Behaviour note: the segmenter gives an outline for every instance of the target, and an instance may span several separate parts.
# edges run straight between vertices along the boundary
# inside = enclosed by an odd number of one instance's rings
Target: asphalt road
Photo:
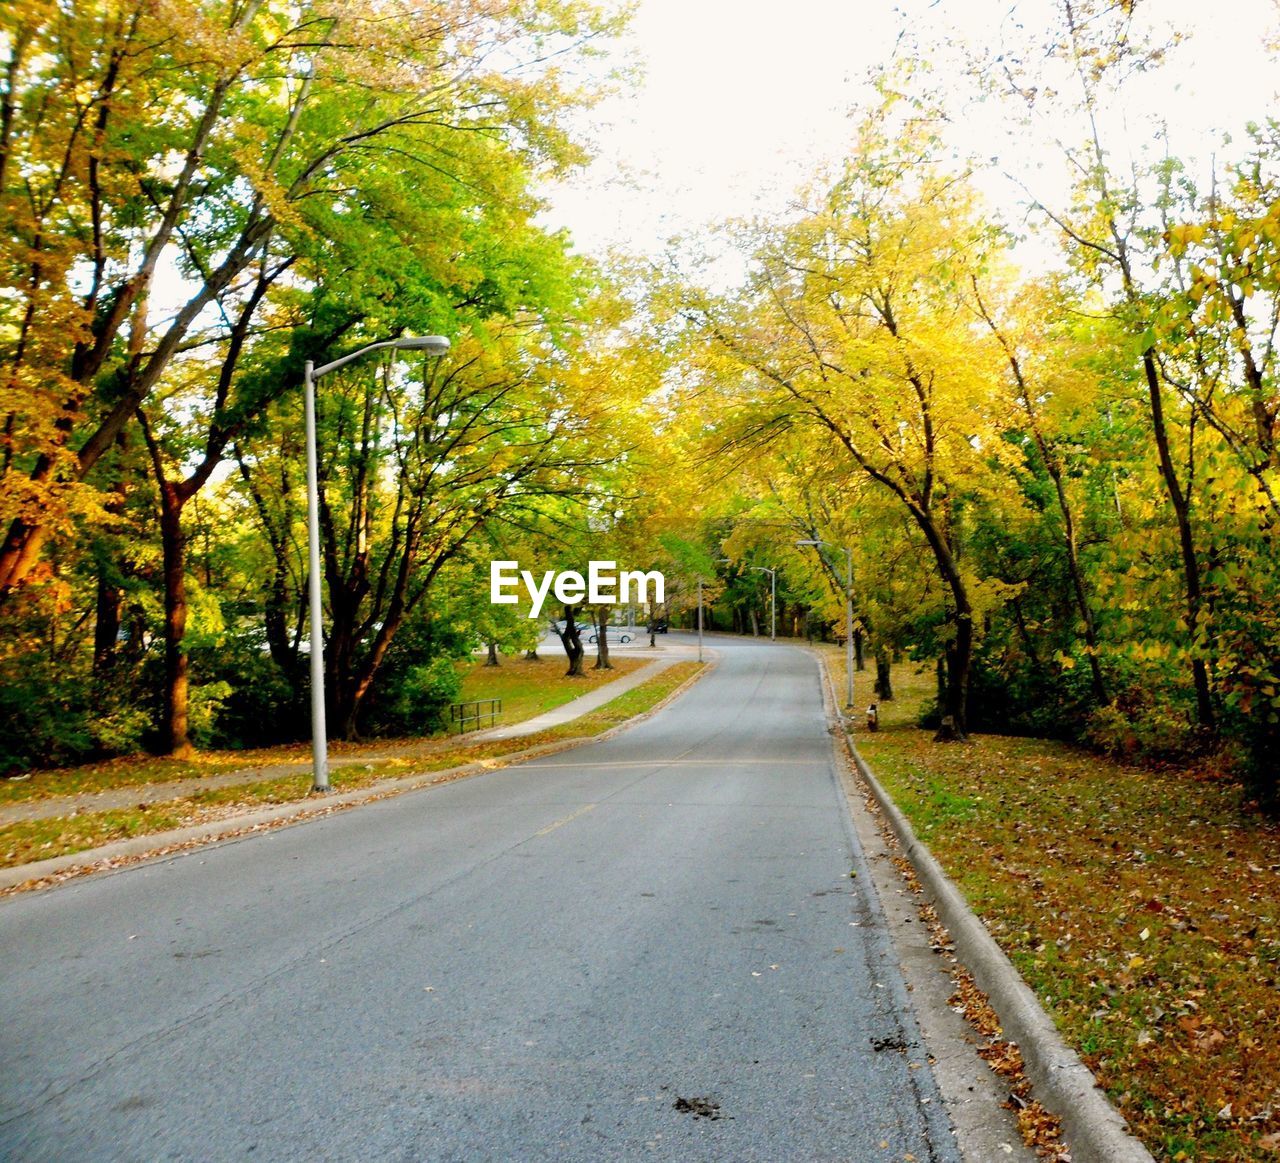
[[[720,667],[659,715],[607,741],[281,831],[0,902],[0,1158],[19,1160],[167,1159],[642,1160],[954,1160],[952,1139],[837,783],[814,660],[789,646],[719,639]]]

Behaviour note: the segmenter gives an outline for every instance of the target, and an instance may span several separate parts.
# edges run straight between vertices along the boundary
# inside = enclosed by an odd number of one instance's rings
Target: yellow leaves
[[[264,164],[264,158],[269,155],[269,145],[264,131],[254,126],[240,126],[237,131],[240,142],[232,147],[231,153],[244,176],[248,179],[276,221],[283,225],[303,227],[302,218],[287,197],[287,192],[273,173],[269,172]]]
[[[1157,641],[1149,640],[1147,641],[1136,641],[1130,644],[1128,650],[1129,655],[1136,660],[1143,661],[1163,661],[1169,659],[1171,652],[1171,648],[1168,643]]]
[[[1206,233],[1206,225],[1179,224],[1170,227],[1166,233],[1165,238],[1170,245],[1171,251],[1177,256],[1184,254],[1190,245],[1203,243]]]
[[[174,44],[181,47],[183,57],[192,65],[206,67],[212,64],[220,75],[229,76],[250,64],[261,52],[243,25],[229,28],[225,19],[215,19],[187,0],[153,0],[148,6],[150,16],[160,27],[149,31],[152,36],[167,33]]]

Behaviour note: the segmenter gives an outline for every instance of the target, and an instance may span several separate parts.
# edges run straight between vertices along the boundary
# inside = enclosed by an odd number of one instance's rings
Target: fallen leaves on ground
[[[1243,810],[1239,787],[1199,774],[1137,769],[1053,742],[984,735],[967,745],[939,745],[909,723],[919,693],[895,676],[907,697],[883,706],[879,732],[856,739],[862,754],[1126,1117],[1157,1158],[1211,1160],[1264,1159],[1280,1137],[1280,929],[1280,828]]]

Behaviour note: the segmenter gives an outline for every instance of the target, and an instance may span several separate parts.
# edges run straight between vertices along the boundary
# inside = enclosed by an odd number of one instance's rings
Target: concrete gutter
[[[1030,988],[913,829],[858,752],[845,726],[841,731],[858,772],[871,791],[954,944],[956,956],[984,992],[1000,1020],[1005,1037],[1017,1045],[1038,1100],[1060,1120],[1075,1163],[1154,1163],[1154,1157],[1128,1130],[1128,1125],[1100,1088],[1094,1075],[1064,1040]],[[818,655],[829,687],[830,677],[826,662]]]
[[[243,812],[218,820],[121,840],[94,848],[0,870],[0,892],[46,887],[83,874],[113,870],[150,859],[158,859],[208,844],[264,833],[280,826],[321,818],[334,812],[493,770],[607,739],[653,716],[713,669],[716,661],[711,660],[652,707],[601,733],[559,740],[499,756],[477,760],[451,768],[390,779],[345,793],[324,795],[280,805]]]

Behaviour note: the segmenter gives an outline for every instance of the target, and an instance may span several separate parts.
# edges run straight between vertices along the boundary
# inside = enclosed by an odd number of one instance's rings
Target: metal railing
[[[500,699],[486,699],[450,704],[450,731],[456,729],[459,734],[485,726],[495,726],[502,711],[502,703]]]

